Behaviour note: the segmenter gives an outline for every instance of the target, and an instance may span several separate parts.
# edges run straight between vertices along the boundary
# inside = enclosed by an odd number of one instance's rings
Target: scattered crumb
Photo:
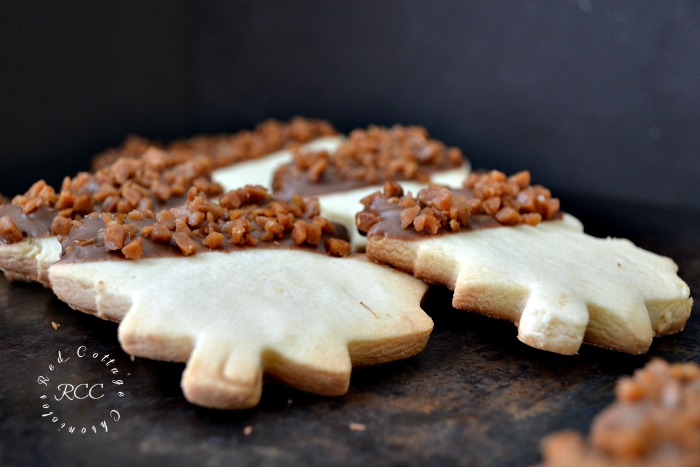
[[[379,318],[375,312],[366,304],[362,301],[360,301],[360,305],[362,306],[370,312],[375,318],[379,319]]]
[[[288,407],[292,405],[293,402],[292,399],[288,399],[287,403]]]
[[[53,330],[58,330],[60,328],[60,324],[56,322],[52,321],[51,323],[53,328],[55,329]]]
[[[253,431],[253,427],[252,425],[248,425],[243,429],[243,433],[246,437],[247,436],[251,435]]]
[[[367,428],[365,424],[351,422],[349,425],[350,430],[355,431],[362,432],[366,431]]]

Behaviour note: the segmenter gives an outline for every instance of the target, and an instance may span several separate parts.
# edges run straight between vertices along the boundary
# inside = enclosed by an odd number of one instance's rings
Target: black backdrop
[[[371,124],[420,124],[448,144],[460,146],[478,168],[496,168],[509,172],[529,168],[535,181],[549,185],[556,194],[614,198],[646,203],[700,207],[700,2],[690,1],[426,1],[207,1],[33,2],[0,0],[0,192],[12,196],[40,177],[57,184],[63,176],[85,168],[91,155],[133,133],[161,140],[203,132],[236,131],[270,117],[284,119],[297,115],[327,118],[343,131]]]

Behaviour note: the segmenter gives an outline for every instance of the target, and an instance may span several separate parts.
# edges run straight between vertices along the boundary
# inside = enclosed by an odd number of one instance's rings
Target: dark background
[[[695,298],[700,290],[700,140],[700,2],[688,1],[372,1],[112,1],[0,1],[0,192],[11,196],[41,177],[58,184],[62,176],[86,168],[93,153],[120,143],[129,132],[164,141],[201,132],[237,131],[269,117],[284,119],[296,114],[330,119],[342,131],[371,124],[421,124],[449,144],[461,146],[475,166],[512,172],[526,168],[563,198],[579,201],[576,212],[593,235],[626,237],[645,248],[675,259]],[[233,413],[205,410],[186,403],[178,386],[182,365],[139,359],[132,363],[119,351],[115,325],[72,311],[44,289],[0,281],[0,464],[151,465],[231,465],[326,464],[533,465],[540,461],[538,441],[559,428],[586,432],[595,414],[612,401],[615,381],[657,356],[673,361],[700,361],[700,321],[694,312],[684,333],[655,340],[649,355],[627,356],[585,346],[578,357],[564,357],[531,349],[517,342],[512,324],[454,311],[444,290],[426,307],[437,325],[427,349],[417,357],[376,368],[354,370],[350,394],[341,398],[325,398],[267,385],[259,408]],[[80,345],[112,353],[131,371],[123,422],[106,437],[74,438],[56,433],[40,415],[33,382],[57,349],[74,349]],[[613,205],[580,204],[580,200],[620,199]],[[351,432],[348,422],[366,422],[367,432]],[[246,426],[255,427],[252,436],[243,435]]]
[[[700,2],[688,1],[393,1],[312,2],[264,1],[213,1],[27,2],[0,0],[0,192],[9,196],[24,190],[39,177],[53,183],[86,167],[90,156],[106,147],[118,145],[129,132],[164,141],[201,132],[238,131],[269,117],[286,119],[294,115],[327,118],[343,131],[372,124],[420,124],[446,143],[461,147],[476,167],[514,171],[529,168],[535,181],[550,186],[556,194],[612,198],[654,205],[700,207],[700,138]]]

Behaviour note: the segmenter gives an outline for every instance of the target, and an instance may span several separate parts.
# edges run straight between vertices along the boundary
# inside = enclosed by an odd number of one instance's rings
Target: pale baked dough
[[[582,232],[580,222],[567,214],[562,221],[545,221],[534,227],[522,225],[440,235],[416,241],[397,240],[379,234],[368,238],[367,255],[372,259],[412,273],[417,277],[431,283],[443,284],[454,290],[453,307],[513,321],[518,327],[518,339],[532,347],[568,355],[577,353],[582,342],[637,355],[647,351],[654,337],[681,331],[689,316],[692,304],[687,284],[677,276],[677,265],[670,259],[644,250],[623,239],[595,238]]]
[[[281,150],[267,155],[261,158],[238,163],[216,170],[212,172],[212,179],[223,186],[224,191],[241,187],[247,185],[261,185],[271,190],[272,179],[275,171],[279,166],[292,162],[293,158],[292,150]],[[344,141],[344,136],[330,136],[316,139],[301,146],[301,149],[309,151],[327,151],[333,153]]]
[[[127,354],[167,361],[188,362],[182,379],[182,388],[188,401],[208,407],[238,409],[254,406],[259,402],[264,375],[299,389],[324,395],[341,395],[348,390],[351,366],[376,364],[408,357],[420,352],[426,344],[434,323],[419,306],[427,286],[411,276],[370,262],[362,255],[338,258],[297,250],[250,249],[228,253],[219,252],[201,253],[189,257],[55,264],[49,270],[50,281],[57,296],[71,307],[119,322],[119,339]]]
[[[348,230],[353,251],[364,251],[367,243],[366,238],[358,233],[355,223],[355,214],[363,209],[360,200],[373,193],[382,189],[383,185],[375,185],[353,190],[326,194],[318,196],[322,216],[334,222],[344,225]],[[470,164],[465,161],[459,168],[433,173],[429,183],[448,186],[454,188],[461,187],[470,170]],[[414,195],[429,184],[412,181],[400,181],[405,192],[411,191]]]
[[[10,244],[0,244],[0,268],[8,280],[13,281],[39,282],[48,287],[48,278],[47,273],[48,267],[59,259],[61,251],[61,245],[55,236],[34,238],[30,237],[19,242]]]

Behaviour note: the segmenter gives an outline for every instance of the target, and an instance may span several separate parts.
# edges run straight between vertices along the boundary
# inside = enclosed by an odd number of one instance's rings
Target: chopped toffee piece
[[[174,141],[164,149],[185,159],[195,156],[207,156],[215,169],[241,161],[259,158],[274,151],[295,147],[321,137],[337,135],[337,132],[328,121],[295,117],[286,124],[273,119],[262,122],[252,131],[245,130],[232,134],[193,137]],[[119,158],[140,158],[150,146],[163,147],[159,144],[137,136],[128,136],[120,147],[109,149],[93,157],[91,164],[92,169],[96,171],[111,165]]]
[[[207,136],[197,136],[184,140],[174,141],[167,149],[175,154],[194,155],[202,155],[210,158],[214,168],[221,168],[238,162],[260,158],[275,151],[294,148],[315,139],[327,136],[333,136],[338,133],[328,121],[296,117],[286,124],[273,119],[267,120],[261,123],[252,131],[241,131],[234,134]]]
[[[331,154],[325,151],[312,152],[299,150],[294,151],[294,161],[279,168],[274,175],[273,186],[276,195],[286,199],[295,193],[304,196],[311,196],[375,185],[388,181],[405,180],[428,181],[432,173],[457,168],[464,164],[463,152],[456,148],[448,148],[441,142],[430,138],[425,128],[416,126],[405,127],[397,125],[391,128],[373,126],[365,130],[354,130],[336,152]]]
[[[221,186],[211,181],[210,176],[212,168],[211,163],[205,156],[183,159],[155,148],[149,148],[140,159],[122,158],[95,173],[82,172],[73,178],[65,177],[59,192],[41,180],[37,182],[23,195],[15,196],[11,204],[0,204],[0,217],[11,219],[12,225],[6,219],[1,225],[0,242],[11,243],[21,241],[24,235],[35,237],[67,234],[72,220],[80,218],[94,211],[112,213],[127,213],[135,210],[150,211],[185,202],[187,190],[194,187],[210,196],[217,196],[223,191]],[[12,224],[23,234],[18,236],[13,229]]]
[[[560,432],[546,438],[543,443],[544,465],[561,466],[658,466],[683,466],[700,465],[700,367],[695,363],[682,363],[670,364],[656,357],[644,368],[636,371],[634,376],[621,379],[616,388],[617,401],[594,419],[589,440],[574,432]]]
[[[0,218],[0,238],[3,243],[14,243],[22,240],[22,233],[13,220],[11,216],[5,215]]]
[[[531,186],[531,177],[529,171],[521,171],[509,177],[499,171],[493,171],[486,173],[471,173],[464,182],[464,187],[471,192],[474,198],[481,202],[471,207],[472,214],[486,214],[496,217],[502,224],[511,225],[522,223],[535,225],[542,220],[551,220],[559,210],[560,204],[558,198],[552,198],[549,190],[540,185]]]
[[[188,256],[202,251],[239,249],[256,246],[267,248],[303,248],[324,252],[332,256],[346,256],[351,252],[346,229],[320,216],[318,202],[314,199],[306,200],[296,195],[290,202],[272,198],[265,188],[258,186],[247,186],[224,194],[217,203],[210,200],[195,187],[189,189],[186,205],[163,210],[156,215],[151,212],[135,211],[125,214],[91,213],[81,220],[75,221],[72,230],[62,241],[63,253],[61,261],[66,262],[122,258],[133,259],[179,255]]]
[[[90,164],[93,171],[97,171],[104,168],[108,167],[121,158],[139,158],[151,147],[158,147],[162,146],[158,143],[136,135],[128,135],[125,139],[120,147],[108,149],[94,156]]]
[[[530,172],[524,171],[508,177],[501,172],[494,171],[486,173],[471,173],[464,183],[464,189],[452,189],[444,186],[432,185],[419,191],[415,198],[410,194],[404,195],[402,187],[394,182],[387,182],[382,192],[376,192],[362,200],[364,210],[356,214],[356,224],[360,232],[366,234],[383,232],[398,236],[408,237],[417,233],[430,235],[504,225],[528,224],[533,226],[542,221],[556,218],[559,213],[559,200],[551,197],[550,191],[540,185],[530,186]]]

